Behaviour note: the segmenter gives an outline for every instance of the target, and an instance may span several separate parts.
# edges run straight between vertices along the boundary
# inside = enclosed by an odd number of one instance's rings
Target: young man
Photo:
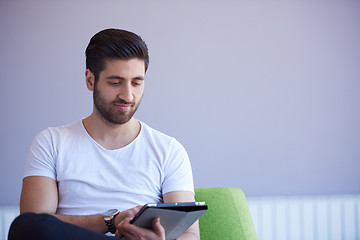
[[[128,223],[145,203],[170,202],[188,202],[195,201],[191,166],[186,151],[176,140],[153,129],[133,117],[141,101],[144,92],[145,76],[149,62],[147,46],[139,36],[128,31],[116,29],[106,29],[93,36],[86,50],[86,84],[88,89],[93,92],[94,105],[92,114],[84,119],[68,125],[44,130],[35,139],[31,147],[27,163],[20,203],[21,215],[13,222],[8,239],[103,239],[114,238],[103,234],[111,231],[117,237],[128,239],[165,239],[164,231],[159,218],[153,220],[153,229],[144,229]],[[194,223],[179,239],[200,239],[198,223]]]

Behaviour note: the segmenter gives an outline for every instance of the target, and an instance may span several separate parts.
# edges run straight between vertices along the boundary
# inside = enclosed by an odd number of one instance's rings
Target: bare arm
[[[23,183],[20,201],[20,213],[28,212],[43,213],[55,213],[57,208],[58,202],[58,197],[57,186],[56,181],[50,178],[46,177],[35,176],[27,177],[23,180]]]
[[[194,202],[195,200],[194,195],[192,192],[184,191],[173,191],[175,192],[170,192],[165,194],[163,197],[164,203],[181,202]],[[200,240],[200,234],[198,221],[196,221],[193,225],[178,238],[178,240]]]
[[[50,214],[65,222],[80,226],[98,232],[105,233],[108,231],[105,224],[103,219],[102,214],[91,215],[83,216],[75,216],[56,214],[56,212],[58,205],[58,190],[56,181],[48,177],[34,176],[24,178],[20,202],[20,213],[29,212],[41,213],[45,213]],[[134,217],[140,208],[141,207],[136,207],[120,213],[115,219],[115,223],[119,223],[125,218],[129,218]]]

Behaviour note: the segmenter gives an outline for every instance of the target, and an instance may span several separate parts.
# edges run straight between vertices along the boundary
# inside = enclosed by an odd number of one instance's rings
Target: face
[[[92,81],[91,77],[94,77],[90,70],[87,70],[86,75],[88,88],[93,91],[94,107],[94,111],[103,119],[109,123],[114,124],[125,124],[132,118],[138,107],[141,101],[144,89],[145,71],[145,66],[144,61],[136,58],[132,59],[126,60],[110,60],[106,61],[106,66],[104,70],[100,72],[98,81],[95,83],[94,78]]]

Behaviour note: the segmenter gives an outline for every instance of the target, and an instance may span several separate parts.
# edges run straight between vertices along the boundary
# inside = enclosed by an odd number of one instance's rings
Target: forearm
[[[198,221],[196,221],[192,226],[179,237],[178,236],[177,240],[200,240],[200,234]]]
[[[90,215],[73,215],[75,216],[68,215],[56,214],[57,209],[58,205],[58,193],[57,182],[53,179],[47,177],[37,176],[33,176],[24,178],[23,185],[20,202],[20,213],[30,212],[39,213],[44,213],[52,215],[64,222],[79,226],[84,228],[103,233],[107,232],[107,229],[103,219],[102,214]]]
[[[50,213],[52,215],[65,222],[69,223],[88,229],[98,232],[103,233],[109,232],[104,221],[103,216],[102,214],[89,215],[81,216],[83,215],[77,216],[65,215]],[[136,207],[120,212],[114,219],[114,225],[117,226],[123,219],[128,218],[132,218],[135,216],[142,206],[136,206]]]
[[[85,228],[90,230],[102,233],[104,233],[108,232],[108,231],[103,219],[102,214],[90,215],[86,215],[82,216],[82,215],[75,216],[69,215],[64,215],[51,213],[47,213],[56,217],[62,221],[65,222]]]
[[[191,232],[187,232],[183,233],[179,238],[176,239],[179,240],[200,240],[200,236],[198,234]]]

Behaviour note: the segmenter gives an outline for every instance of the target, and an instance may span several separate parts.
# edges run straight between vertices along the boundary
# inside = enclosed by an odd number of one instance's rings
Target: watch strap
[[[110,220],[104,220],[107,227],[110,233],[114,234],[116,232],[116,228],[114,224],[114,217],[117,215],[113,216]]]

